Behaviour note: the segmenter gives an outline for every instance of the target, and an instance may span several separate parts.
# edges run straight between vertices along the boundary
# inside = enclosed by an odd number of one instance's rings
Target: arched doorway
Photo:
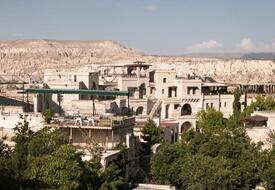
[[[165,118],[169,118],[169,112],[170,104],[167,104],[165,108]]]
[[[184,133],[191,129],[192,125],[191,123],[187,121],[188,122],[184,122],[181,126],[180,132],[183,133]]]
[[[144,107],[141,106],[137,108],[136,111],[136,115],[142,115],[144,110]]]
[[[192,109],[190,104],[184,104],[181,109],[181,116],[187,115],[191,115],[192,113]]]

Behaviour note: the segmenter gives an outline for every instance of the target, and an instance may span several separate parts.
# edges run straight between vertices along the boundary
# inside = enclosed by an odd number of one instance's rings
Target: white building
[[[149,118],[160,117],[163,121],[171,119],[175,120],[179,123],[178,132],[180,134],[193,127],[196,128],[196,115],[200,110],[212,107],[222,112],[227,119],[233,112],[233,106],[234,96],[227,91],[229,85],[215,82],[206,77],[200,77],[193,74],[184,75],[183,68],[179,69],[178,65],[166,64],[155,64],[151,65],[146,63],[141,62],[127,63],[95,64],[76,69],[54,70],[45,70],[44,77],[45,86],[52,89],[94,89],[128,91],[130,92],[130,107],[133,114],[138,116],[137,119],[142,118]],[[80,95],[76,94],[64,95],[54,95],[46,98],[40,94],[36,96],[35,103],[35,111],[41,111],[45,106],[55,108],[54,110],[62,109],[63,114],[74,112],[82,113],[87,115],[92,113],[92,108],[95,107],[97,114],[111,112],[117,114],[123,113],[127,107],[127,97],[109,98],[94,97],[94,102],[89,95]],[[243,95],[240,102],[244,102]]]

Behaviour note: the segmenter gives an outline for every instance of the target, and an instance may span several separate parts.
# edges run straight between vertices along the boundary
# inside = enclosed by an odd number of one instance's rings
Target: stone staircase
[[[153,118],[156,114],[159,109],[160,109],[162,102],[161,100],[158,100],[154,105],[150,113],[149,114],[149,118],[152,119],[153,119]]]

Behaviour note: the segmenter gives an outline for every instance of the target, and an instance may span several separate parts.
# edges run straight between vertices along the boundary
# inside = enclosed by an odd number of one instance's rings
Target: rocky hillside
[[[41,71],[46,68],[73,67],[96,62],[106,62],[110,61],[137,57],[143,55],[112,41],[64,41],[42,40],[17,40],[15,41],[0,41],[0,75],[7,74],[7,75],[14,74],[24,77],[28,74],[40,74]]]
[[[264,82],[275,81],[275,65],[274,61],[256,60],[226,59],[194,58],[168,56],[153,56],[138,52],[112,41],[67,41],[45,40],[17,40],[15,41],[0,41],[0,76],[7,75],[15,75],[25,79],[31,74],[35,79],[41,77],[42,71],[46,68],[77,67],[83,65],[96,63],[100,62],[105,63],[110,63],[120,61],[137,61],[135,60],[143,61],[155,64],[161,64],[165,68],[172,64],[172,65],[176,65],[177,70],[183,74],[190,74],[194,73],[198,75],[204,75],[212,77],[219,81],[241,83]]]

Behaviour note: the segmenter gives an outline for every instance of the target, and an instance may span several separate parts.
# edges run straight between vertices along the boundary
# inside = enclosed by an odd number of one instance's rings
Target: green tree
[[[145,149],[150,152],[151,147],[155,144],[163,141],[163,136],[164,134],[161,128],[159,127],[157,127],[156,123],[152,120],[148,120],[145,125],[143,129],[141,131],[142,134],[141,137],[143,139],[144,143],[142,144]]]
[[[233,117],[236,118],[240,118],[241,109],[241,105],[240,100],[241,94],[239,90],[238,90],[234,92],[234,96],[233,107]]]
[[[52,116],[53,118],[54,114],[51,109],[44,109],[42,113],[43,116],[46,123],[49,124],[52,120]]]
[[[219,111],[217,111],[213,108],[208,108],[207,110],[203,110],[197,113],[197,126],[200,130],[201,129],[206,132],[213,132],[215,133],[224,129],[224,125],[225,121],[223,117],[223,114]]]
[[[18,184],[17,180],[16,180],[14,171],[12,167],[11,158],[11,150],[8,146],[7,143],[6,145],[2,139],[0,139],[0,180],[0,189],[6,189],[8,190],[17,189],[19,188],[17,184]]]
[[[30,164],[29,162],[29,167],[26,172],[28,179],[36,182],[35,185],[39,185],[39,188],[44,187],[52,189],[59,189],[68,190],[79,189],[80,185],[80,178],[82,174],[81,161],[80,154],[76,153],[75,148],[71,145],[63,145],[58,148],[51,154],[48,155],[44,155],[40,157],[33,157],[29,158]]]
[[[40,156],[46,154],[50,154],[62,145],[67,144],[68,144],[68,138],[63,134],[62,134],[60,130],[56,129],[54,129],[44,128],[33,134],[32,138],[29,140],[28,145],[28,151],[31,156]]]
[[[261,148],[260,146],[250,143],[250,139],[246,135],[243,130],[222,130],[217,133],[217,128],[209,127],[207,132],[188,131],[187,133],[183,134],[181,142],[174,145],[167,145],[161,148],[158,154],[154,155],[151,164],[151,172],[153,179],[160,183],[176,185],[179,189],[226,189],[230,190],[239,189],[254,189],[261,181],[261,173],[263,162]]]
[[[275,110],[275,99],[271,96],[263,97],[265,96],[258,95],[255,102],[251,102],[251,104],[245,109],[244,110],[241,114],[241,119],[245,118],[245,117],[249,116],[255,111],[266,111]]]
[[[22,117],[24,116],[20,116],[23,121],[18,123],[15,127],[14,130],[15,136],[11,139],[16,143],[15,146],[14,150],[12,153],[11,157],[12,163],[13,168],[14,166],[14,172],[16,173],[16,177],[21,185],[22,186],[23,185],[24,187],[23,180],[24,172],[27,167],[28,146],[28,143],[32,137],[33,133],[33,132],[29,127],[29,123]]]
[[[102,181],[102,185],[100,186],[99,190],[114,190],[118,189],[119,186],[123,184],[123,177],[120,176],[120,171],[118,167],[116,165],[112,164],[113,165],[108,166],[101,174],[100,176]]]

